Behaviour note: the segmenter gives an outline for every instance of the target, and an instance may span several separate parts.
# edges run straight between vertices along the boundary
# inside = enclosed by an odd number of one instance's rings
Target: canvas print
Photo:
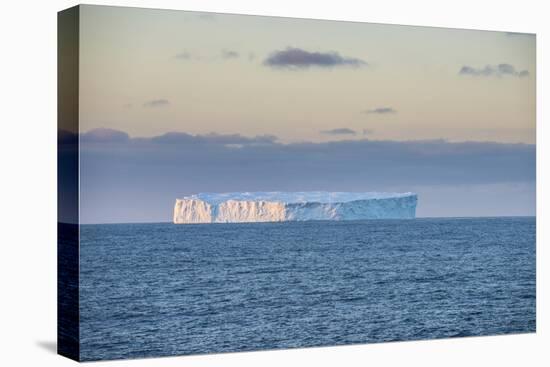
[[[82,361],[327,346],[536,332],[535,252],[536,74],[534,34],[116,7],[83,5],[59,12],[58,269],[58,350],[61,355]]]

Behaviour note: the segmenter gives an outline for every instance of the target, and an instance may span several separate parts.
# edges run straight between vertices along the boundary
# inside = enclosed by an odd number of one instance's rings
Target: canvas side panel
[[[58,292],[57,315],[58,319],[57,334],[57,348],[59,354],[75,360],[79,360],[79,183],[79,141],[78,137],[79,125],[79,10],[78,6],[58,13],[58,192],[58,279],[57,288]]]

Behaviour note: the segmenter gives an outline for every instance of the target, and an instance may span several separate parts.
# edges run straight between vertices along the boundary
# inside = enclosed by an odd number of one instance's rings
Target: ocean
[[[513,218],[474,218],[308,222],[176,225],[169,223],[82,225],[80,229],[80,351],[82,360],[98,360],[336,345],[534,332],[536,328],[535,217]]]

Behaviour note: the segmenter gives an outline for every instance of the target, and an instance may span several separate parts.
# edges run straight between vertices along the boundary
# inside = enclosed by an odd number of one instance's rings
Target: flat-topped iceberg
[[[177,224],[208,223],[278,222],[287,221],[332,220],[391,219],[407,219],[415,217],[417,199],[417,195],[413,193],[343,192],[236,192],[234,193],[202,193],[189,196],[182,199],[176,199],[173,216],[173,222]]]

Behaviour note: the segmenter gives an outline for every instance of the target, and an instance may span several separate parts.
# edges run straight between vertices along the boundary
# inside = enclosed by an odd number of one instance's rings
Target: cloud
[[[224,49],[224,50],[221,51],[221,57],[225,59],[230,59],[239,58],[240,54],[236,51]]]
[[[191,59],[192,55],[188,52],[186,51],[184,51],[180,53],[175,55],[175,58],[182,60],[187,60]]]
[[[117,130],[106,128],[97,128],[88,131],[84,133],[80,134],[80,141],[83,142],[108,143],[116,143],[127,142],[129,139],[129,135],[125,132]]]
[[[398,111],[391,107],[378,107],[376,108],[363,111],[363,113],[370,114],[394,114]]]
[[[268,56],[264,61],[264,65],[274,68],[301,69],[305,69],[311,67],[331,68],[332,67],[343,66],[358,67],[367,66],[366,62],[358,58],[344,57],[338,53],[333,51],[329,52],[311,52],[297,48],[288,47],[287,49],[275,51]]]
[[[458,183],[484,183],[524,181],[534,180],[535,145],[486,142],[465,142],[455,143],[442,140],[421,140],[407,141],[373,140],[367,139],[325,142],[321,143],[307,142],[285,144],[279,142],[274,135],[245,136],[238,134],[228,134],[212,133],[195,135],[183,132],[172,132],[149,138],[129,138],[127,133],[110,129],[96,129],[81,135],[81,142],[90,143],[109,141],[124,144],[127,157],[149,157],[162,156],[166,165],[175,168],[188,166],[201,167],[199,171],[208,170],[211,180],[218,174],[217,169],[239,175],[243,183],[270,177],[283,186],[289,179],[294,183],[296,178],[303,184],[310,184],[310,179],[326,180],[325,174],[334,174],[341,179],[359,183],[364,178],[380,183],[405,182],[419,184]],[[241,145],[242,149],[228,149],[233,145]],[[342,132],[349,133],[348,129],[343,128]]]
[[[195,135],[183,132],[168,132],[161,135],[150,137],[138,137],[130,138],[127,133],[119,130],[99,128],[80,134],[81,141],[93,143],[115,142],[124,143],[128,142],[141,145],[150,143],[172,145],[219,145],[223,146],[232,145],[238,145],[242,146],[249,145],[258,145],[275,144],[278,138],[273,135],[259,135],[251,137],[244,136],[240,134],[221,134],[217,133],[199,134]],[[59,136],[61,140],[69,142],[73,139],[77,139],[78,135],[60,129]]]
[[[463,66],[459,71],[459,75],[466,75],[480,77],[493,77],[491,76],[499,77],[510,76],[517,77],[521,78],[529,76],[529,72],[526,70],[517,70],[513,65],[502,63],[495,66],[491,65],[487,65],[482,68],[477,68],[469,66]]]
[[[273,144],[277,139],[277,137],[270,135],[260,135],[252,137],[248,137],[237,134],[224,134],[212,133],[200,135],[194,135],[183,132],[169,132],[162,135],[149,138],[140,138],[140,140],[149,140],[154,143],[167,144],[211,144],[240,146],[249,145]]]
[[[322,130],[321,132],[322,134],[331,135],[355,135],[358,133],[357,132],[351,129],[347,128],[335,128],[337,129],[326,130]]]
[[[167,106],[171,103],[166,99],[155,99],[146,102],[142,105],[145,107],[160,107]]]
[[[372,129],[363,129],[362,131],[363,135],[370,135],[374,133],[374,130]]]

